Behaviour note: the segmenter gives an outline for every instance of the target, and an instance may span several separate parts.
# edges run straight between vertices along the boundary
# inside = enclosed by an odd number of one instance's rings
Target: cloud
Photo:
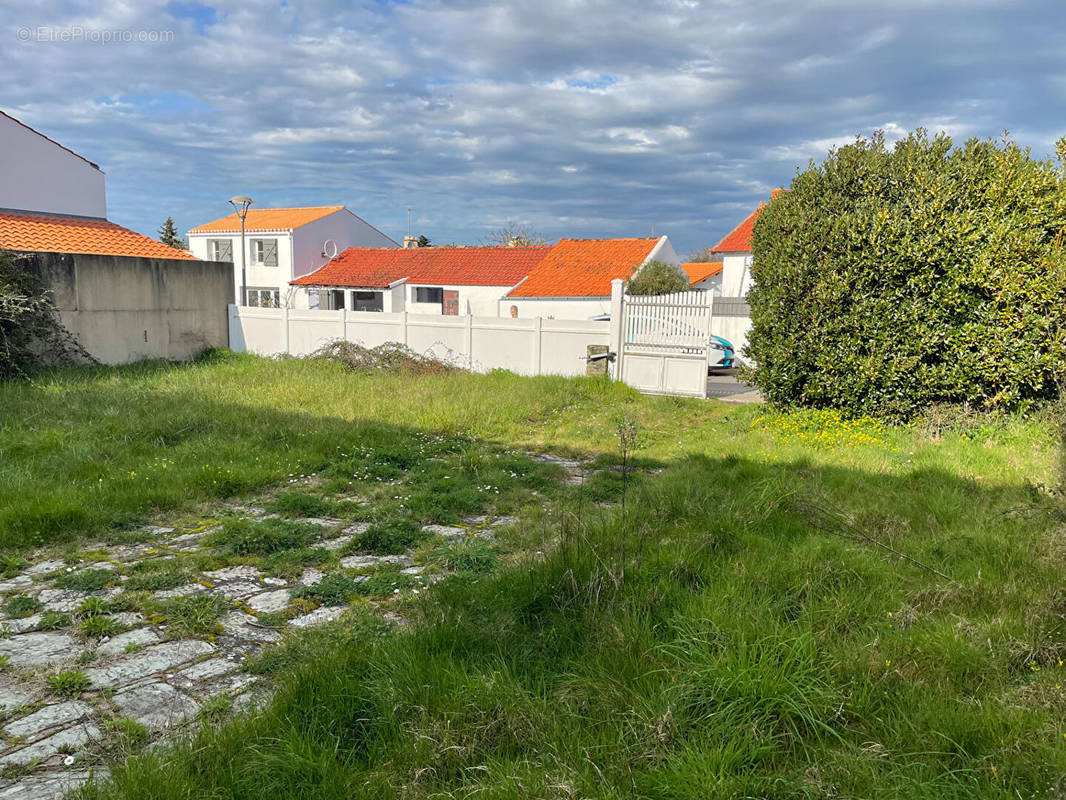
[[[436,242],[475,242],[506,220],[521,220],[551,237],[669,234],[679,252],[714,242],[809,159],[879,128],[893,139],[920,125],[958,137],[995,136],[1010,128],[1041,156],[1064,131],[1065,15],[1036,0],[1004,4],[990,0],[857,4],[850,0],[707,2],[692,0],[501,0],[489,4],[472,0],[342,1],[92,2],[85,0],[0,1],[0,59],[8,77],[0,88],[0,107],[100,164],[108,175],[110,217],[151,235],[168,214],[184,229],[226,213],[226,197],[247,192],[262,206],[343,203],[395,237],[404,234],[410,205],[420,230]],[[16,31],[170,32],[168,39],[124,42],[20,40]]]

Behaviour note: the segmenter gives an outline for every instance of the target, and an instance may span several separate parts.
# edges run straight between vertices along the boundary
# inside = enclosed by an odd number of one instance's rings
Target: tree
[[[417,240],[416,247],[427,247],[431,246],[430,239],[424,235],[420,235]]]
[[[641,268],[627,281],[626,290],[628,294],[637,295],[659,295],[687,291],[691,288],[688,278],[678,266],[661,261],[654,260],[647,263]]]
[[[1035,160],[1012,141],[969,141],[957,149],[945,134],[931,138],[921,129],[889,148],[881,133],[830,152],[825,161],[798,174],[787,191],[762,210],[753,231],[753,287],[749,294],[753,327],[747,354],[758,364],[752,378],[771,403],[780,406],[828,407],[890,419],[905,419],[936,403],[966,404],[979,409],[1019,409],[1054,397],[1066,363],[1066,250],[1066,183],[1052,162]],[[1059,142],[1059,160],[1066,166],[1066,142]]]
[[[687,257],[687,261],[691,263],[702,263],[714,261],[710,246],[698,249],[697,249],[690,252]]]
[[[547,239],[528,225],[523,225],[513,222],[508,222],[504,227],[489,234],[488,243],[497,246],[530,246],[547,244]]]
[[[185,241],[179,237],[174,221],[169,215],[159,230],[159,241],[169,246],[179,249],[184,249],[186,245]]]

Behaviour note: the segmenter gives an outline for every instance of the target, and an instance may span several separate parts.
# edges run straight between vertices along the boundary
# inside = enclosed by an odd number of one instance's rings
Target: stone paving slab
[[[322,607],[314,610],[306,614],[290,620],[290,626],[296,628],[305,628],[318,626],[334,620],[343,615],[347,608],[343,606],[335,606],[333,607]]]
[[[262,591],[263,587],[258,581],[242,580],[234,580],[218,584],[218,585],[209,589],[210,593],[216,594],[230,600],[242,600],[250,597]]]
[[[25,764],[54,755],[61,750],[80,747],[90,741],[101,738],[101,731],[93,722],[84,722],[65,729],[17,750],[11,751],[0,758],[0,766],[7,766],[21,764]]]
[[[36,697],[36,692],[25,684],[16,681],[8,676],[0,675],[0,710],[9,711],[32,701]]]
[[[173,589],[165,590],[158,590],[152,593],[153,598],[159,600],[164,600],[206,593],[208,591],[207,587],[197,583],[188,583]]]
[[[113,636],[108,641],[103,643],[97,648],[97,652],[104,655],[117,655],[125,653],[126,649],[129,645],[149,646],[161,642],[161,636],[150,628],[140,628]]]
[[[126,657],[109,666],[85,669],[85,674],[89,679],[91,688],[100,688],[123,685],[139,679],[171,669],[201,656],[215,652],[216,648],[209,643],[199,640],[181,640],[153,645],[135,654]]]
[[[422,530],[426,532],[448,538],[453,538],[467,535],[471,532],[466,528],[461,527],[434,524],[423,526]]]
[[[402,555],[370,556],[371,555],[353,555],[340,559],[341,567],[356,569],[360,569],[380,565],[396,565],[409,566],[413,564],[413,560],[410,556]]]
[[[33,579],[27,575],[19,575],[6,580],[0,581],[0,592],[11,592],[27,588],[33,585]]]
[[[255,626],[256,618],[243,612],[235,611],[227,614],[222,620],[223,629],[224,633],[241,641],[250,642],[276,642],[281,640],[281,634],[277,631],[263,627]]]
[[[38,667],[72,660],[78,656],[82,650],[81,644],[71,636],[63,633],[49,632],[36,632],[23,634],[0,640],[0,656],[6,655],[10,657],[9,664],[17,668],[27,668]]]
[[[86,597],[92,596],[91,592],[47,588],[40,591],[37,598],[45,610],[61,613],[70,613],[77,610]]]
[[[9,633],[14,634],[23,633],[31,630],[39,624],[43,618],[43,614],[34,614],[27,617],[6,619],[0,622],[0,627]]]
[[[175,725],[197,713],[199,706],[193,699],[166,683],[156,682],[115,694],[112,700],[118,708],[122,716],[136,721],[152,730],[157,730]]]
[[[247,605],[255,611],[259,613],[275,613],[284,610],[288,605],[291,599],[290,593],[288,589],[279,589],[254,596],[247,600]]]
[[[44,575],[60,569],[65,566],[65,561],[58,559],[50,559],[38,563],[28,568],[24,571],[24,575],[29,576],[35,576]]]
[[[18,719],[5,725],[3,729],[8,736],[24,738],[33,737],[50,728],[60,725],[65,725],[92,716],[93,708],[84,702],[73,700],[46,706],[27,716]]]
[[[173,675],[168,679],[171,684],[186,690],[190,690],[202,683],[213,680],[238,670],[240,665],[233,660],[217,657],[203,661],[181,670]]]
[[[73,770],[64,772],[28,777],[0,789],[0,800],[55,800],[80,787],[86,783],[93,777],[100,779],[106,776],[106,771]]]
[[[313,567],[309,567],[304,570],[297,582],[301,586],[311,586],[317,584],[325,577],[325,573]]]
[[[234,565],[214,570],[205,572],[204,575],[213,581],[225,581],[241,579],[251,581],[258,581],[262,574],[258,568],[250,565]]]

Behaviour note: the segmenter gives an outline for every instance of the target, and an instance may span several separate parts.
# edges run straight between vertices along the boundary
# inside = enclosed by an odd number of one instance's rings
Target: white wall
[[[247,232],[245,238],[247,265],[247,277],[246,286],[250,288],[274,288],[278,290],[280,302],[284,304],[289,293],[293,259],[292,233],[283,232]],[[239,234],[220,234],[198,233],[189,235],[189,247],[194,256],[204,260],[211,260],[213,256],[209,253],[208,242],[218,239],[231,241],[234,267],[234,297],[241,300],[241,238]],[[252,242],[253,239],[272,239],[277,241],[278,264],[275,268],[253,263],[254,257]],[[301,292],[293,292],[294,300],[301,296]],[[302,295],[303,308],[306,308],[306,295]]]
[[[59,214],[103,218],[107,216],[105,177],[102,171],[50,140],[6,116],[0,116],[0,208],[33,211],[48,214]]]
[[[230,305],[230,349],[268,355],[282,354],[307,355],[330,340],[345,339],[371,347],[387,342],[402,343],[419,353],[433,355],[479,373],[500,367],[524,375],[552,374],[573,376],[585,374],[587,345],[608,345],[610,340],[610,322],[528,319],[501,319],[494,317],[423,315],[383,312],[309,311],[239,307]]]
[[[580,298],[546,298],[542,299],[526,298],[513,298],[503,297],[498,303],[498,313],[500,317],[511,317],[510,306],[517,306],[519,319],[534,317],[575,320],[588,320],[596,316],[610,313],[611,307],[610,297]]]
[[[302,226],[294,231],[293,246],[293,259],[294,271],[288,280],[308,274],[324,265],[330,258],[322,256],[323,245],[329,238],[337,244],[338,253],[349,247],[399,247],[397,243],[345,208],[334,213]]]
[[[427,284],[407,284],[406,295],[406,309],[413,314],[442,314],[441,305],[434,303],[417,303],[413,302],[414,290],[418,286],[440,288],[446,291],[458,291],[458,315],[489,316],[496,315],[500,298],[513,288],[512,286],[482,286]]]
[[[721,293],[728,297],[742,297],[746,295],[752,284],[750,263],[751,253],[727,253],[722,255],[723,264]]]

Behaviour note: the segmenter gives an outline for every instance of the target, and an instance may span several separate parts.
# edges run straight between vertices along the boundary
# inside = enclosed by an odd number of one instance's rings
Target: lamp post
[[[241,279],[240,296],[238,299],[238,305],[242,306],[247,305],[246,288],[246,258],[245,235],[245,219],[249,208],[253,201],[250,197],[244,196],[234,196],[229,201],[240,221],[241,225]]]

